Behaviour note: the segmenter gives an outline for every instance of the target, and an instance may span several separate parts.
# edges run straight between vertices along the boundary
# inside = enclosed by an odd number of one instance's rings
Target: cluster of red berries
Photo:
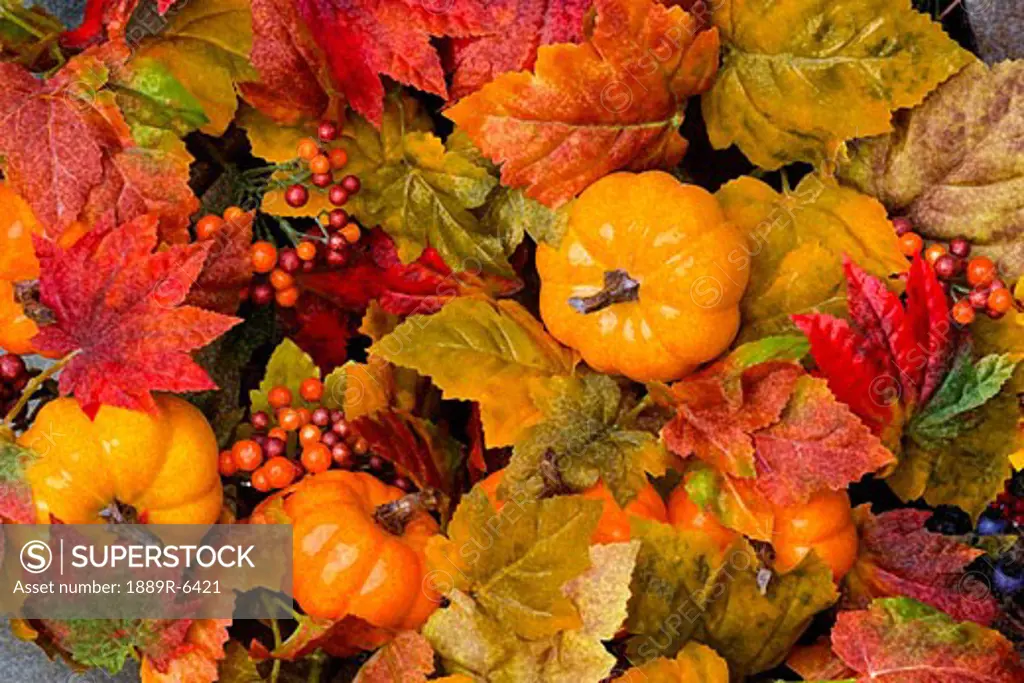
[[[299,393],[304,402],[314,407],[295,407],[291,390],[283,386],[274,386],[268,394],[268,402],[274,411],[274,417],[263,411],[254,412],[249,419],[254,433],[247,439],[241,440],[220,454],[219,469],[222,476],[233,476],[241,472],[250,472],[250,484],[256,490],[264,492],[289,486],[306,473],[317,474],[336,466],[340,468],[353,469],[359,468],[379,474],[389,474],[390,464],[380,457],[369,453],[369,444],[365,439],[355,434],[342,411],[329,409],[319,404],[323,396],[324,385],[316,378],[309,378],[300,385]],[[389,483],[406,491],[413,489],[404,477],[392,476]],[[300,453],[296,461],[288,453]]]
[[[20,356],[13,354],[0,355],[0,420],[16,405],[23,391],[31,378],[32,374],[28,369],[24,361]]]
[[[966,326],[973,322],[977,312],[983,311],[992,319],[1001,318],[1016,305],[1013,295],[999,276],[995,264],[985,256],[970,257],[972,249],[970,242],[961,237],[951,240],[948,245],[937,242],[930,244],[926,247],[921,236],[912,230],[912,225],[908,219],[899,217],[893,219],[902,252],[910,258],[924,251],[924,257],[934,268],[937,276],[949,286],[949,290],[955,300],[951,310],[952,319],[959,324]]]
[[[348,162],[348,156],[344,149],[339,147],[328,148],[323,145],[337,140],[340,134],[340,127],[334,121],[323,121],[318,125],[317,135],[319,142],[311,138],[304,138],[298,143],[296,152],[299,159],[307,164],[309,184],[326,193],[331,204],[339,207],[344,205],[351,196],[359,192],[361,185],[359,179],[354,175],[348,174],[338,179],[336,177]],[[303,207],[309,200],[310,189],[302,182],[289,185],[285,190],[284,197],[287,204],[295,208]]]
[[[251,246],[250,257],[252,270],[258,277],[253,280],[248,292],[250,300],[257,305],[266,305],[274,301],[283,308],[295,307],[300,293],[295,280],[295,273],[312,271],[318,267],[337,268],[346,265],[349,259],[349,248],[360,240],[362,233],[360,226],[342,209],[333,209],[319,227],[311,228],[296,246],[279,249],[268,241],[257,241]]]

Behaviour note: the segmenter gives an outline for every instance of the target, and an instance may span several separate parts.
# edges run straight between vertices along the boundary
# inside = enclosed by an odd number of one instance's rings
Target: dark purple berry
[[[982,516],[979,520],[977,527],[977,533],[982,536],[997,535],[1004,533],[1008,526],[1007,521],[1002,518],[996,518],[989,516]]]
[[[980,289],[973,289],[968,296],[968,299],[972,307],[976,310],[982,310],[986,308],[989,296],[987,291]]]
[[[253,303],[259,306],[269,305],[274,300],[274,291],[270,284],[264,283],[253,285],[250,296]]]
[[[344,420],[344,414],[342,410],[338,409],[335,409],[330,411],[330,420],[333,424]]]
[[[368,466],[371,470],[378,471],[382,470],[385,467],[386,461],[378,455],[374,455],[369,458],[368,462]]]
[[[412,483],[407,479],[403,477],[399,476],[392,481],[392,485],[397,488],[407,493],[411,491],[413,487]]]
[[[0,357],[0,379],[6,380],[12,382],[20,378],[27,373],[27,368],[23,360],[20,356],[13,354],[8,354]]]
[[[340,437],[332,431],[327,431],[321,435],[321,442],[329,448],[332,448],[341,441],[341,437]]]
[[[339,251],[345,248],[347,245],[345,238],[339,233],[335,233],[328,236],[327,245],[329,249]]]
[[[897,236],[901,236],[913,230],[913,226],[910,220],[905,217],[896,217],[891,220]]]
[[[944,254],[935,261],[934,266],[935,271],[938,277],[944,279],[950,279],[956,275],[957,267],[957,262],[955,258],[949,254]]]
[[[358,193],[361,188],[361,183],[358,177],[350,174],[344,177],[341,182],[341,186],[350,196]]]
[[[325,408],[321,407],[314,410],[311,415],[311,420],[313,424],[319,427],[324,427],[330,423],[330,411]]]
[[[268,459],[279,456],[284,455],[287,446],[283,440],[276,438],[268,438],[264,450]]]
[[[335,433],[340,437],[345,438],[350,432],[350,427],[348,423],[345,419],[341,419],[334,422],[331,429]]]
[[[285,200],[288,205],[295,208],[301,207],[307,203],[309,196],[308,190],[303,185],[297,184],[293,184],[286,189],[285,194]]]
[[[259,445],[262,450],[266,451],[268,440],[267,434],[253,434],[251,437],[252,440]]]
[[[344,465],[348,464],[351,458],[351,450],[347,444],[343,443],[337,443],[331,450],[333,461],[339,465]]]
[[[333,176],[329,173],[318,174],[320,173],[314,173],[311,177],[312,184],[320,188],[328,187],[333,181]]]
[[[315,267],[315,262],[311,260],[309,261],[303,261],[301,267],[302,272],[312,272]]]
[[[986,313],[989,318],[993,320],[999,320],[1005,316],[1005,311],[999,311],[991,309],[986,309]]]
[[[280,250],[278,257],[278,266],[287,273],[295,273],[301,266],[302,261],[294,248],[289,247]]]
[[[988,285],[987,290],[990,292],[999,289],[1007,289],[1005,282],[1001,278],[996,278]]]
[[[250,416],[250,422],[254,429],[259,430],[265,430],[269,427],[270,421],[269,415],[263,411],[257,411]]]
[[[967,258],[971,252],[971,245],[969,241],[962,237],[958,237],[950,241],[949,246],[949,252],[955,256],[961,258]]]

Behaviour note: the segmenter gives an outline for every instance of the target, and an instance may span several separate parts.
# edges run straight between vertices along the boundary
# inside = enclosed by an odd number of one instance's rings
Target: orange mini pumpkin
[[[674,489],[669,498],[668,505],[668,520],[675,528],[683,530],[698,530],[708,534],[715,543],[723,550],[731,544],[740,534],[722,525],[712,512],[701,508],[690,498],[684,485],[680,485]]]
[[[216,522],[221,511],[223,491],[218,471],[218,449],[215,434],[201,412],[185,400],[169,395],[156,395],[156,414],[102,405],[92,421],[73,398],[59,398],[44,406],[28,431],[18,441],[40,456],[29,464],[26,471],[39,523],[50,523],[51,517],[68,524],[100,523],[107,520],[100,514],[106,510],[133,508],[141,522],[164,524],[208,524]]]
[[[618,505],[611,492],[601,481],[580,494],[584,498],[600,501],[603,505],[602,513],[591,540],[592,543],[610,543],[627,541],[631,538],[630,517],[636,517],[663,522],[667,522],[667,513],[664,502],[652,485],[648,484],[639,490],[636,497],[623,508]],[[505,469],[493,473],[477,484],[484,492],[496,510],[500,510],[505,502],[498,499],[497,491],[504,478]]]
[[[851,568],[856,560],[859,542],[848,495],[845,491],[824,491],[813,495],[806,504],[781,507],[776,507],[772,544],[775,551],[775,569],[783,573],[793,570],[811,550],[831,568],[836,581],[841,580]]]
[[[579,351],[590,366],[605,373],[619,373],[639,381],[678,379],[725,351],[738,331],[740,316],[738,305],[749,279],[744,236],[726,220],[714,195],[699,187],[680,183],[668,173],[653,171],[639,174],[621,172],[608,175],[587,188],[572,205],[565,233],[557,249],[542,243],[538,248],[536,262],[541,281],[540,310],[544,322],[554,337]]]
[[[424,579],[426,570],[424,551],[428,540],[440,531],[436,522],[426,511],[412,510],[400,529],[386,529],[375,514],[382,505],[393,503],[406,495],[400,489],[386,485],[369,474],[339,470],[332,470],[308,477],[298,483],[267,498],[253,512],[251,523],[291,523],[293,527],[293,582],[294,596],[305,612],[313,617],[337,619],[347,616],[357,617],[374,626],[396,630],[420,628],[437,606],[440,596]]]

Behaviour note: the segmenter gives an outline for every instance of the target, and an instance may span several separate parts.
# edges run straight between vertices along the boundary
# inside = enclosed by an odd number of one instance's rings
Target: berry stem
[[[63,357],[34,377],[27,383],[19,399],[4,418],[4,426],[12,430],[17,416],[35,393],[44,383],[62,370],[80,352],[80,348]]]
[[[578,312],[585,314],[596,312],[614,304],[639,300],[640,283],[630,277],[624,270],[616,269],[604,273],[604,287],[594,295],[585,297],[569,297],[568,304]]]

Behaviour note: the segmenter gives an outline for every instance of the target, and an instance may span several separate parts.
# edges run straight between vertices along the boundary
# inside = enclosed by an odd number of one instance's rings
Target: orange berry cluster
[[[979,311],[983,311],[992,319],[999,319],[1017,304],[1003,280],[998,277],[997,266],[986,256],[971,257],[972,248],[969,241],[961,237],[951,240],[947,245],[936,241],[926,246],[922,237],[912,230],[912,225],[908,219],[899,216],[893,220],[899,239],[901,251],[911,258],[923,251],[925,259],[933,266],[938,277],[946,283],[955,300],[951,310],[951,315],[955,322],[965,326],[971,324]]]
[[[246,219],[246,213],[241,207],[235,206],[230,206],[225,210],[221,216],[214,214],[205,215],[196,222],[195,227],[196,240],[201,241],[210,240],[223,229],[226,224],[239,222]]]
[[[304,138],[297,145],[296,152],[298,159],[306,164],[309,175],[309,183],[314,187],[327,193],[328,199],[332,205],[340,207],[347,203],[349,198],[359,192],[361,185],[359,180],[355,175],[349,174],[336,178],[349,161],[346,151],[339,147],[331,148],[324,145],[338,139],[341,132],[339,125],[332,121],[323,121],[318,126],[317,135],[318,141],[311,138]],[[295,208],[303,207],[309,200],[309,188],[302,182],[292,184],[285,189],[284,197],[287,204]]]
[[[241,472],[250,472],[250,484],[256,490],[264,492],[289,486],[306,473],[318,474],[336,466],[349,468],[369,453],[369,445],[365,439],[356,435],[341,410],[331,410],[321,405],[324,387],[318,378],[308,378],[300,384],[299,393],[303,401],[313,407],[295,406],[291,389],[277,385],[268,392],[268,402],[273,410],[275,421],[266,411],[253,412],[249,420],[254,432],[248,439],[241,440],[220,454],[219,467],[222,476],[233,476]],[[380,458],[373,456],[367,459],[367,469],[381,468]],[[289,456],[289,441],[299,456],[297,460]],[[400,478],[392,484],[402,485]]]

